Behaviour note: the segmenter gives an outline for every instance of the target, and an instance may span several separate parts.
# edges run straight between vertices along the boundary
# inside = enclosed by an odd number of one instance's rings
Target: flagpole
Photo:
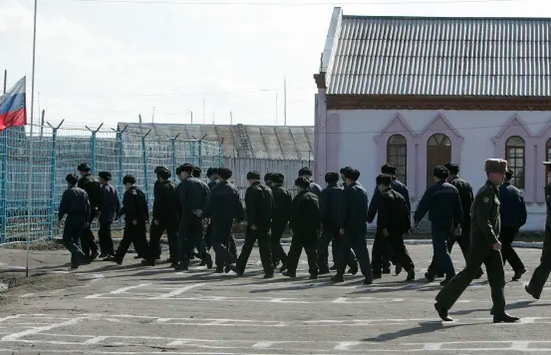
[[[34,162],[33,140],[34,114],[34,103],[35,81],[36,48],[36,38],[37,16],[37,6],[38,0],[34,0],[34,14],[33,33],[32,56],[31,92],[30,128],[29,145],[29,162],[27,174],[27,204],[28,208],[27,215],[28,213],[27,224],[28,230],[26,248],[26,277],[29,277],[29,246],[31,239],[31,230],[32,198],[32,169]]]

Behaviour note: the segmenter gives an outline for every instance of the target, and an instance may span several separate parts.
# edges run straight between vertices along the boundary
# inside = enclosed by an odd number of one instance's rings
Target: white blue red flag
[[[23,126],[27,124],[26,101],[26,77],[21,78],[4,96],[0,97],[0,132],[10,127]]]

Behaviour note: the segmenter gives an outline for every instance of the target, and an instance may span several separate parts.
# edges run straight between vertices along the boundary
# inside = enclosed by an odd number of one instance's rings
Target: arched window
[[[508,168],[513,171],[513,178],[510,183],[522,190],[525,186],[525,143],[522,137],[517,136],[513,136],[508,139],[505,144],[505,157],[508,163]]]
[[[434,166],[443,165],[451,161],[452,146],[449,137],[440,133],[438,133],[431,136],[427,141],[427,189],[434,184],[433,173]]]
[[[407,184],[407,141],[405,137],[399,134],[395,134],[390,137],[387,142],[387,162],[392,165],[396,166],[397,170],[396,178],[405,184]]]

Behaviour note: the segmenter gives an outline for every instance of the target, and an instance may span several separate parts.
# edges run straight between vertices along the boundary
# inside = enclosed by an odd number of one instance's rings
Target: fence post
[[[53,239],[54,226],[55,214],[55,195],[56,191],[55,187],[56,179],[56,148],[57,132],[61,125],[63,124],[64,120],[62,120],[57,127],[52,126],[48,121],[47,123],[52,130],[52,149],[51,160],[50,173],[51,179],[50,190],[49,223],[49,240]]]
[[[219,161],[218,162],[218,167],[221,167],[222,165],[222,144],[219,144],[218,148],[219,152],[218,157]]]
[[[175,142],[178,137],[179,137],[180,133],[178,133],[175,137],[171,138],[172,156],[172,173],[175,178],[176,175],[176,151]]]
[[[122,135],[128,127],[127,124],[122,130],[118,130],[111,129],[116,133],[117,155],[117,171],[118,183],[119,199],[121,199],[123,192],[123,182],[122,184],[123,176],[123,148]],[[122,226],[122,220],[119,219],[119,227]]]
[[[3,243],[6,241],[7,219],[7,210],[8,206],[7,202],[8,198],[8,186],[7,182],[8,172],[8,136],[9,128],[1,132],[2,138],[2,143],[3,147],[1,159],[2,163],[2,168],[1,175],[2,173],[1,194],[0,222],[0,242]]]
[[[201,140],[197,143],[199,144],[198,151],[198,162],[197,166],[200,167],[204,166],[203,165],[202,148],[202,140]]]
[[[144,184],[145,194],[147,197],[148,205],[150,200],[149,198],[148,175],[148,171],[147,166],[148,168],[147,160],[146,141],[146,137],[150,134],[151,130],[151,128],[146,134],[142,136],[142,152],[143,156],[144,176]]]
[[[96,135],[98,131],[102,128],[103,124],[102,122],[99,127],[94,130],[90,129],[88,126],[84,126],[91,132],[91,160],[90,165],[92,174],[94,174],[96,169]]]

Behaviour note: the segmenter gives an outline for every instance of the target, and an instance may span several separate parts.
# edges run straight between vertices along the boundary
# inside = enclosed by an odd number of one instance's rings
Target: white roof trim
[[[329,81],[331,76],[328,71],[332,68],[339,37],[340,37],[341,25],[343,14],[342,8],[336,6],[333,11],[324,49],[322,57],[322,61],[321,68],[320,72],[326,72],[326,85],[329,85]]]

